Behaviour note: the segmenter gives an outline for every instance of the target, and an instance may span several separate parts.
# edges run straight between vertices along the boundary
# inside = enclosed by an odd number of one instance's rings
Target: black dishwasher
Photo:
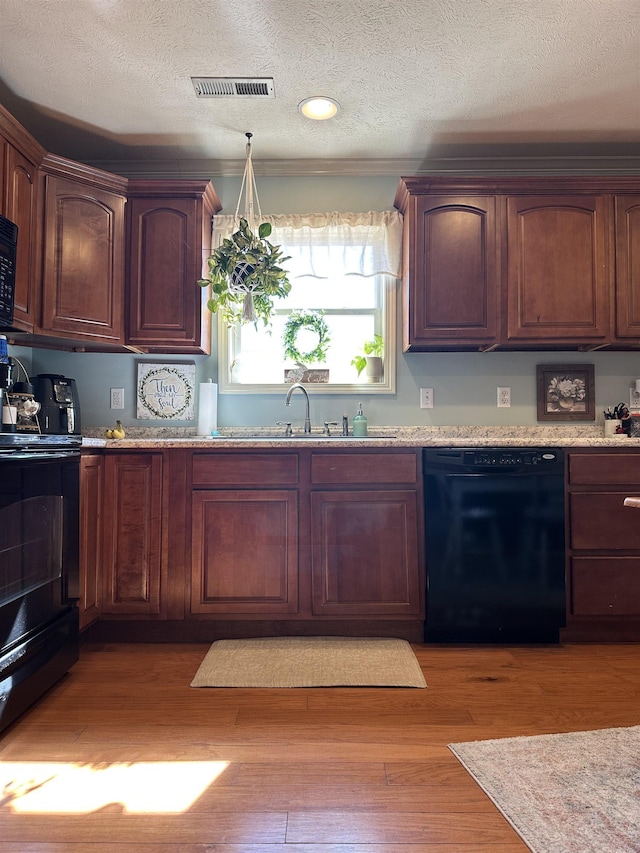
[[[424,448],[425,491],[425,517],[427,576],[425,642],[558,642],[560,627],[565,624],[564,452],[556,448],[460,448],[448,449]]]

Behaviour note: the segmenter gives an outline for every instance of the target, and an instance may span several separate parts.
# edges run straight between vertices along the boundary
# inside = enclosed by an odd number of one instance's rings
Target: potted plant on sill
[[[384,373],[383,363],[384,349],[384,341],[381,335],[375,333],[373,339],[365,341],[363,345],[362,353],[357,355],[352,359],[351,363],[356,369],[359,378],[364,369],[367,382],[373,383],[382,381]]]
[[[270,322],[274,299],[285,297],[292,290],[286,271],[281,264],[290,258],[283,255],[280,247],[272,245],[266,238],[271,235],[272,227],[270,223],[260,223],[257,235],[251,229],[246,219],[241,217],[238,229],[217,248],[208,259],[208,278],[197,281],[202,288],[211,285],[212,295],[207,304],[208,311],[219,314],[229,326],[239,322],[251,322],[255,324],[260,320],[267,327]]]

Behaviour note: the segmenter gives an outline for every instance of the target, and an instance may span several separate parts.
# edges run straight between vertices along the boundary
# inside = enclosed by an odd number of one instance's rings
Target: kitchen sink
[[[343,441],[354,440],[358,442],[363,441],[379,439],[391,439],[397,436],[393,434],[370,433],[365,437],[344,436],[340,434],[329,435],[329,436],[318,433],[304,434],[306,433],[298,433],[288,436],[281,432],[276,433],[256,433],[252,434],[242,433],[229,433],[218,436],[213,436],[212,440],[218,439],[235,441],[240,440],[254,442],[263,440],[268,441],[279,441],[302,440],[337,442]]]

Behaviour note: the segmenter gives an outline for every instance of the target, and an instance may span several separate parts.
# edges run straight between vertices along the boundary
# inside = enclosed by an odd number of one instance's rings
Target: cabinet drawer
[[[569,453],[569,480],[572,485],[582,484],[587,485],[601,484],[605,485],[632,484],[640,483],[640,454],[627,453],[623,454],[581,454]]]
[[[578,616],[640,616],[640,558],[632,557],[574,557],[571,562],[572,584],[572,614]]]
[[[624,498],[627,492],[604,492],[592,493],[586,492],[570,494],[571,546],[575,549],[618,550],[633,550],[640,549],[640,525],[638,521],[638,511],[632,508],[624,507]]]
[[[193,487],[198,488],[207,488],[233,486],[269,486],[296,485],[298,481],[298,453],[224,453],[193,453]]]
[[[417,479],[417,456],[415,452],[394,454],[390,453],[373,453],[360,452],[340,454],[328,453],[313,453],[311,461],[311,481],[313,485],[344,484],[352,485],[358,483],[367,484],[404,483],[415,484]]]

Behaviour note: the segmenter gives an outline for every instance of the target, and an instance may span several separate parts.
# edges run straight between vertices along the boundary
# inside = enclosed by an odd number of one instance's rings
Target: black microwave
[[[10,328],[13,323],[15,288],[15,272],[18,228],[16,224],[0,214],[0,328]]]

